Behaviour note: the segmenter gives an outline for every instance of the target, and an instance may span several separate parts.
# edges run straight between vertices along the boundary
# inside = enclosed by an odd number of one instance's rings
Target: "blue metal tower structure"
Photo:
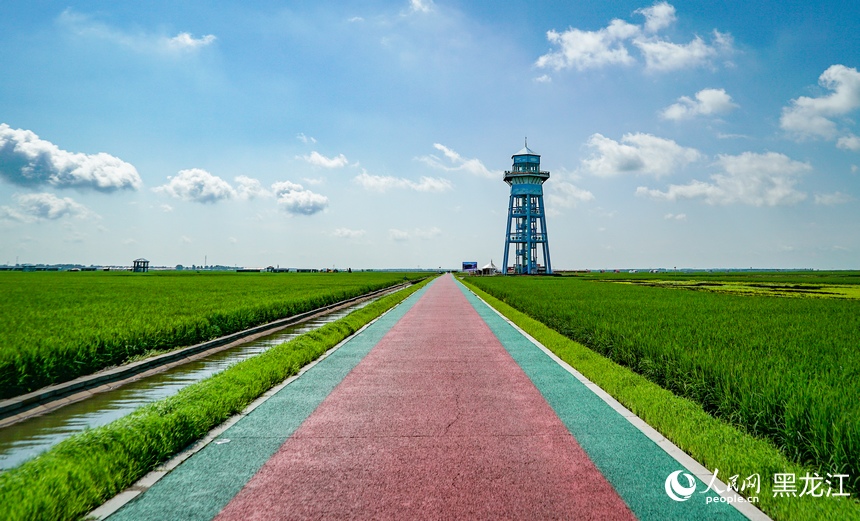
[[[540,171],[540,155],[529,149],[526,142],[524,148],[512,156],[513,164],[511,171],[505,171],[504,180],[511,188],[503,266],[503,273],[526,274],[552,274],[545,217],[542,185],[550,176],[549,171]],[[513,245],[515,255],[514,263],[510,272],[508,263],[510,250]]]

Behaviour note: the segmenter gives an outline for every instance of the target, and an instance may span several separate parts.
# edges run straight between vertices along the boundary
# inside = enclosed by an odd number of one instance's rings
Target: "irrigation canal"
[[[142,406],[175,394],[185,387],[209,377],[236,363],[261,353],[269,349],[345,316],[369,304],[383,295],[379,296],[280,330],[275,333],[257,339],[151,375],[143,377],[106,392],[94,394],[85,400],[73,403],[0,429],[0,471],[12,468],[48,449],[63,440],[86,429],[102,426],[128,414]]]

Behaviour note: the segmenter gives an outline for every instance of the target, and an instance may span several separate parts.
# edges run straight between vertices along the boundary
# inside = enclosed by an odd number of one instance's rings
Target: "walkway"
[[[683,503],[671,500],[663,490],[668,474],[684,468],[552,359],[448,275],[408,299],[287,386],[110,518],[126,519],[462,519],[743,519],[727,504],[705,504],[705,494]]]

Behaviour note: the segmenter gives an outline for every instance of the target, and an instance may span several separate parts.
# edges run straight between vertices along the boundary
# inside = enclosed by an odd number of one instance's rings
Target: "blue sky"
[[[0,263],[124,264],[143,256],[156,265],[197,264],[310,267],[456,267],[464,260],[501,263],[509,189],[501,178],[526,136],[552,178],[544,185],[553,268],[753,267],[842,269],[860,268],[860,31],[860,14],[852,2],[476,2],[402,0],[350,2],[3,2],[0,15]]]

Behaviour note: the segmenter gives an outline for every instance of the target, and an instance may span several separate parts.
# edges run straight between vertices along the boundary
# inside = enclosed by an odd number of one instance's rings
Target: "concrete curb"
[[[233,416],[220,425],[211,430],[208,434],[188,448],[147,474],[132,485],[86,515],[83,519],[100,521],[109,517],[135,498],[146,491],[186,460],[202,450],[227,430],[297,379],[392,311],[404,303],[401,301],[328,350],[315,360],[302,367],[299,372],[273,387],[256,399],[241,412]]]
[[[714,474],[686,453],[606,392],[556,355],[550,350],[511,320],[485,301],[468,287],[463,286],[502,319],[509,324],[554,361],[578,380],[614,410],[655,443],[682,466],[693,473],[696,477],[704,482],[709,483]],[[742,514],[752,521],[771,521],[770,517],[765,514],[734,491],[729,489],[723,481],[716,479],[713,483],[724,490],[720,496],[725,498]]]

